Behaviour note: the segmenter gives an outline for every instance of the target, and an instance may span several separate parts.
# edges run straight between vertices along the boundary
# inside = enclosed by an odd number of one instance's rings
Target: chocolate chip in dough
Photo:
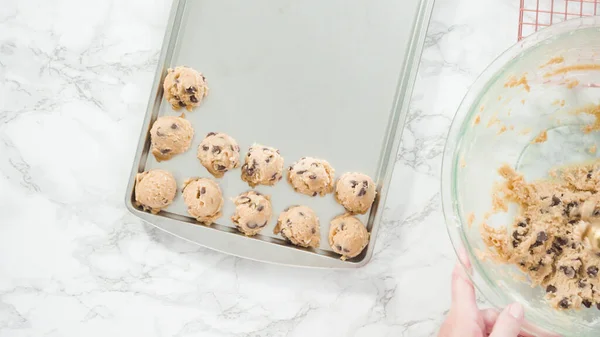
[[[358,194],[359,197],[364,196],[366,194],[366,190],[363,186],[363,188],[361,188]]]
[[[258,212],[261,212],[264,208],[263,204],[262,206],[261,204],[257,209]]]
[[[582,302],[582,303],[586,308],[590,308],[592,306],[592,302],[586,299],[585,298]]]
[[[546,292],[549,293],[554,293],[558,290],[557,289],[554,285],[548,285],[546,289]]]
[[[254,223],[248,223],[247,226],[248,228],[253,229],[257,228],[258,226],[258,224]]]
[[[314,197],[315,196],[319,193],[315,192],[313,192],[312,196]]]
[[[183,101],[179,101],[178,103],[180,107],[185,107],[186,105]]]
[[[213,146],[212,153],[215,154],[220,154],[222,152],[222,148],[219,146]]]
[[[522,227],[526,227],[527,225],[526,223],[521,221],[521,222],[518,223],[517,226]]]
[[[574,278],[576,274],[576,272],[574,268],[569,266],[561,266],[560,268],[566,276],[570,278]]]
[[[166,154],[171,152],[171,149],[165,148],[167,149],[162,149],[159,151],[163,154]]]
[[[188,88],[186,88],[186,92],[190,94],[194,94],[197,90],[196,87],[192,86]]]
[[[311,231],[312,234],[316,234],[316,229],[314,228],[312,228]]]
[[[209,150],[209,146],[205,145],[202,146],[203,151],[208,151]]]
[[[301,175],[305,173],[306,172],[308,171],[305,170],[300,170],[302,171],[297,171],[296,174]]]
[[[568,309],[570,305],[569,300],[567,298],[563,298],[559,303],[559,306],[564,309]]]
[[[179,126],[175,123],[174,122],[171,126],[171,129],[177,129],[178,127]]]
[[[226,166],[217,164],[217,171],[225,171],[227,170]]]
[[[513,248],[517,248],[519,244],[519,242],[515,240],[512,241]]]
[[[206,136],[207,137],[209,137],[215,135],[217,134],[214,132],[209,132]]]
[[[335,246],[338,251],[342,251],[342,249],[341,245],[337,245]]]
[[[277,173],[275,173],[271,176],[270,180],[274,180],[277,179]]]
[[[358,184],[358,182],[354,180],[352,180],[350,181],[351,185],[351,188],[355,188]]]
[[[598,267],[594,266],[591,266],[587,268],[587,274],[591,277],[596,277],[598,275],[598,271],[599,271]]]
[[[313,180],[317,178],[318,177],[314,174],[310,174],[312,175],[309,175],[309,178]]]
[[[198,100],[196,96],[195,95],[191,95],[190,97],[190,101],[194,103],[198,103]]]
[[[557,197],[554,195],[552,197],[552,202],[550,206],[555,206],[561,203],[561,200]]]

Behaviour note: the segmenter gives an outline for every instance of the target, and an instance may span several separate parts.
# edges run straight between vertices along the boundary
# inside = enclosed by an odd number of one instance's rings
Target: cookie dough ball
[[[210,132],[198,147],[197,156],[201,163],[214,177],[219,178],[223,177],[224,173],[232,169],[239,167],[239,157],[240,149],[235,139],[223,133],[218,133]]]
[[[319,220],[313,210],[305,206],[292,206],[280,214],[277,224],[274,230],[275,235],[281,233],[281,236],[292,243],[292,244],[304,247],[311,247],[315,248],[319,247],[320,241],[320,229]]]
[[[221,216],[221,211],[223,204],[223,200],[222,193],[217,183],[210,179],[204,178],[193,178],[188,180],[184,183],[183,194],[183,199],[188,208],[188,213],[205,225],[210,226],[215,220]]]
[[[249,191],[239,195],[239,196],[233,200],[236,206],[235,212],[231,218],[240,232],[241,232],[248,236],[252,236],[257,234],[267,225],[271,218],[272,214],[272,209],[270,197],[255,191]]]
[[[312,196],[320,195],[323,196],[333,191],[334,179],[334,170],[327,161],[313,158],[311,157],[304,157],[288,168],[288,181],[292,186],[296,192]]]
[[[249,148],[244,164],[241,169],[242,173],[241,176],[242,180],[248,183],[251,187],[255,187],[257,185],[265,185],[272,186],[281,180],[284,162],[284,160],[277,149],[256,144]]]
[[[171,173],[160,169],[153,169],[136,175],[135,196],[135,202],[137,206],[141,206],[145,210],[149,210],[151,213],[156,214],[161,210],[169,206],[173,201],[176,195],[177,187],[175,179]]]
[[[163,85],[165,98],[172,106],[174,110],[178,110],[184,106],[189,112],[195,107],[199,106],[204,97],[206,97],[208,93],[208,87],[205,77],[197,71],[191,68],[180,66],[173,69],[168,69]]]
[[[362,214],[366,213],[374,201],[376,194],[376,186],[370,177],[361,173],[344,173],[339,179],[336,185],[335,192],[335,199],[348,211],[352,213],[358,213]]]
[[[340,258],[343,260],[354,257],[360,254],[368,244],[370,235],[360,220],[350,214],[346,214],[335,217],[331,222],[328,240],[333,251],[343,256]]]
[[[185,152],[189,149],[194,133],[191,123],[182,117],[168,116],[164,116],[158,118],[154,123],[150,131],[152,148],[152,153],[158,162],[167,160],[178,154]]]

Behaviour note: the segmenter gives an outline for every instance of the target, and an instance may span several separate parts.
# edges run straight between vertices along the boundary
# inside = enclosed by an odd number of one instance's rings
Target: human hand
[[[480,310],[477,306],[474,286],[461,264],[457,263],[453,271],[452,278],[452,298],[451,307],[445,321],[442,325],[438,337],[506,337],[531,336],[520,331],[524,321],[524,311],[523,306],[518,303],[511,304],[500,313],[493,309],[488,309]],[[470,270],[471,265],[465,251],[459,251],[459,257],[465,267]]]

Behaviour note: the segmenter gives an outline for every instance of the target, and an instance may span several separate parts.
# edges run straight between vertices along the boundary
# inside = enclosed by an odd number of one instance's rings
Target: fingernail
[[[521,319],[524,317],[524,310],[523,306],[519,303],[514,303],[510,305],[509,310],[509,314],[515,318],[520,320]]]

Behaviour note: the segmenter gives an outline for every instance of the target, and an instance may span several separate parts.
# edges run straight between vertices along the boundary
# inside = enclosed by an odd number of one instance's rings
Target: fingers
[[[497,310],[489,308],[490,309],[486,309],[480,310],[481,317],[483,318],[484,323],[486,331],[489,334],[494,326],[498,317],[500,314]]]
[[[474,313],[478,312],[474,287],[465,270],[463,265],[467,268],[471,267],[468,257],[464,249],[458,249],[458,255],[461,262],[456,264],[452,274],[452,298],[451,309],[463,313],[471,312]]]
[[[522,306],[518,303],[513,303],[503,310],[498,317],[495,324],[490,337],[515,337],[519,335],[522,326],[524,321],[524,310]]]

